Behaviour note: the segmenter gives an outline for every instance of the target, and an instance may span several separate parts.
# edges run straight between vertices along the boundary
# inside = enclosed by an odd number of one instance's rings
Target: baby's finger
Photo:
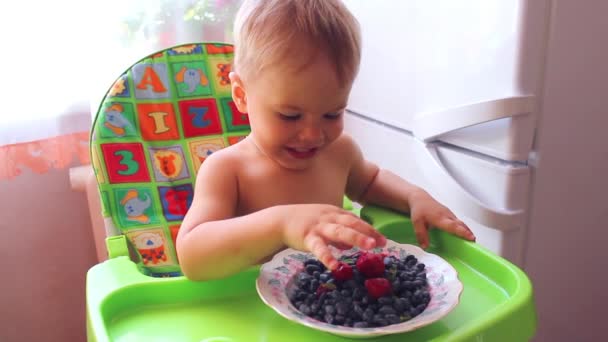
[[[418,242],[421,248],[425,249],[427,248],[429,244],[428,231],[427,225],[424,219],[418,219],[413,221],[414,231]]]
[[[335,243],[357,246],[364,249],[370,249],[376,247],[376,242],[374,238],[367,236],[361,232],[344,225],[331,223],[323,225],[320,229],[319,232],[325,240]]]
[[[348,250],[352,248],[354,246],[347,244],[339,243],[333,242],[335,243],[331,243],[331,245],[341,250]]]
[[[441,229],[445,231],[461,237],[471,241],[475,241],[475,237],[471,230],[461,220],[455,219],[443,218],[445,219],[440,220],[436,226]]]
[[[334,257],[325,241],[319,236],[315,234],[310,234],[305,238],[304,243],[305,247],[319,259],[329,270],[335,270],[338,266],[338,261]]]
[[[368,223],[362,219],[355,215],[347,212],[347,215],[342,215],[337,218],[336,223],[340,224],[347,227],[354,229],[370,237],[374,240],[375,245],[370,248],[379,247],[383,247],[386,243],[386,238],[372,226]]]

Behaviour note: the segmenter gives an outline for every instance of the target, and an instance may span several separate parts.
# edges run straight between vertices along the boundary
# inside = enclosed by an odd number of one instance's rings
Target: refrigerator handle
[[[415,137],[422,141],[427,142],[437,139],[441,135],[460,129],[482,123],[519,115],[526,115],[532,112],[534,107],[534,95],[523,95],[512,97],[498,99],[471,104],[448,109],[442,111],[426,113],[421,113],[415,116],[414,120],[413,133]]]
[[[524,210],[508,210],[500,208],[493,208],[482,202],[464,188],[454,179],[443,165],[438,155],[435,143],[425,143],[418,140],[415,144],[416,161],[421,165],[421,169],[425,170],[424,175],[431,187],[431,192],[441,201],[447,206],[454,210],[459,211],[470,218],[486,226],[494,228],[503,231],[515,230],[522,226]]]

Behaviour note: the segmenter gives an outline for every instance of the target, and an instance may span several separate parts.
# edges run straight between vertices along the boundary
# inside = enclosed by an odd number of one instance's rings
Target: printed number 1
[[[133,158],[133,153],[130,151],[122,150],[114,153],[116,155],[122,157],[118,164],[126,166],[126,170],[118,170],[118,174],[127,176],[135,174],[139,169],[139,165]]]

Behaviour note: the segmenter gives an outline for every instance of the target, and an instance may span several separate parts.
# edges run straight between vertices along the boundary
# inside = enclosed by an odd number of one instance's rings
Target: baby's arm
[[[352,138],[345,136],[346,144],[350,148],[353,158],[346,190],[347,196],[353,200],[363,204],[368,203],[390,208],[405,213],[410,213],[418,243],[424,248],[428,247],[428,229],[436,227],[469,240],[475,240],[474,235],[465,224],[461,221],[447,208],[435,200],[425,191],[387,170],[381,169],[374,164],[364,159],[361,151]]]
[[[286,246],[305,251],[310,251],[330,269],[336,268],[338,263],[329,250],[328,244],[347,246],[357,246],[368,249],[384,245],[386,239],[367,223],[351,213],[333,205],[323,204],[306,204],[278,205],[239,217],[235,217],[238,197],[236,166],[238,162],[230,160],[230,156],[217,152],[209,157],[202,166],[197,177],[194,200],[182,224],[177,239],[177,252],[182,270],[187,277],[193,280],[201,280],[219,278],[235,273],[268,257]]]
[[[193,201],[181,226],[177,239],[177,253],[183,273],[190,279],[197,280],[220,278],[244,269],[280,249],[283,245],[281,237],[278,233],[280,225],[279,218],[274,207],[241,217],[235,217],[238,195],[235,163],[229,157],[218,152],[206,159],[198,172]]]

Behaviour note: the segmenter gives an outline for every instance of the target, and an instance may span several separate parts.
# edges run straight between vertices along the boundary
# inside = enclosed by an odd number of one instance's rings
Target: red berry
[[[351,266],[343,262],[340,262],[338,267],[333,271],[332,272],[333,277],[337,280],[344,281],[351,279],[353,276],[353,271]]]
[[[380,277],[384,275],[385,267],[383,259],[385,258],[380,254],[368,253],[364,253],[359,256],[356,265],[359,271],[364,275],[369,278]]]
[[[372,278],[365,280],[364,284],[370,296],[377,298],[381,297],[390,293],[391,287],[390,282],[385,278]]]

